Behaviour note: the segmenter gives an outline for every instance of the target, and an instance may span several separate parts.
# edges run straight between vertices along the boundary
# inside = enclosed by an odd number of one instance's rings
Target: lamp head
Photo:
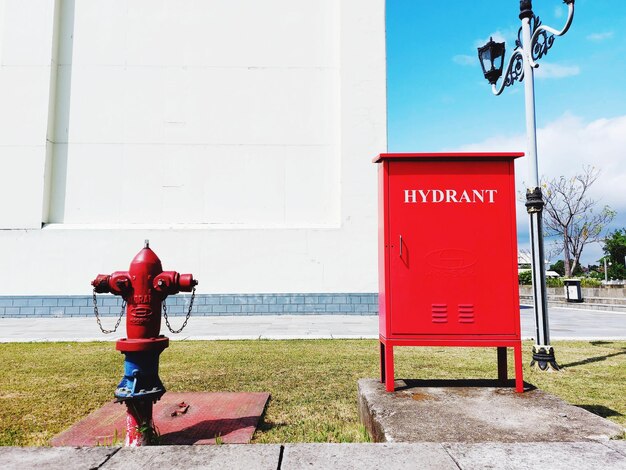
[[[478,48],[478,55],[485,78],[489,81],[490,84],[494,85],[501,76],[503,67],[505,50],[505,42],[500,43],[493,41],[493,38],[490,38],[489,42],[483,46]]]

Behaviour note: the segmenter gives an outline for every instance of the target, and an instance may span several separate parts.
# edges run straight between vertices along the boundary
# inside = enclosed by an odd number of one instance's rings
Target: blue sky
[[[518,0],[484,0],[445,2],[417,0],[387,0],[388,148],[392,152],[459,150],[525,151],[524,85],[518,81],[496,98],[482,74],[477,55],[477,48],[490,38],[506,41],[506,61],[511,54],[520,24]],[[548,178],[576,174],[586,165],[592,165],[602,170],[591,196],[619,212],[611,228],[626,227],[626,0],[576,0],[574,21],[566,35],[557,38],[535,73],[535,90],[538,139],[539,173]],[[567,8],[561,0],[534,0],[532,9],[544,24],[560,30],[567,16]],[[527,243],[526,215],[523,206],[518,206],[518,220],[520,247]],[[600,246],[589,246],[583,254],[583,263],[595,262],[601,255]],[[520,187],[526,179],[526,166],[522,158],[516,169]]]

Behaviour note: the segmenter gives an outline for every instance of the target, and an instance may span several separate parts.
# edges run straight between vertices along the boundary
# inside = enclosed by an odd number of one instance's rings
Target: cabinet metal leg
[[[385,347],[385,381],[386,391],[391,392],[395,391],[394,376],[394,365],[393,346],[386,344]]]
[[[380,381],[381,383],[385,383],[385,347],[383,343],[379,341],[380,361]]]
[[[497,354],[498,376],[498,380],[501,385],[505,385],[508,379],[507,362],[507,347],[497,347]]]
[[[522,353],[522,348],[521,343],[513,347],[514,349],[515,374],[516,392],[520,393],[524,392],[523,374]]]

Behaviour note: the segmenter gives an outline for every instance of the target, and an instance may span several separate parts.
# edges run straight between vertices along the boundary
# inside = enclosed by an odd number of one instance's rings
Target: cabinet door
[[[427,161],[423,162],[390,162],[389,181],[389,209],[391,317],[391,334],[448,335],[504,335],[519,334],[519,302],[518,298],[515,217],[515,190],[511,161]]]

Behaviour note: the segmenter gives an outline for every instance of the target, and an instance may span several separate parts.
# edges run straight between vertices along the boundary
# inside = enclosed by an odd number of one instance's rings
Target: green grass
[[[252,441],[258,443],[307,442],[365,442],[367,434],[359,422],[356,403],[356,380],[365,377],[378,377],[378,342],[371,340],[312,340],[262,341],[175,341],[161,356],[161,377],[169,391],[267,391],[272,395],[262,422]],[[46,445],[53,436],[112,399],[112,393],[122,373],[123,356],[115,351],[112,343],[13,343],[0,346],[0,445]],[[626,342],[554,342],[557,359],[565,367],[561,373],[536,372],[529,369],[531,342],[524,345],[524,380],[626,427]],[[495,348],[396,348],[396,378],[493,378],[497,377]],[[508,353],[512,372],[512,354]]]

